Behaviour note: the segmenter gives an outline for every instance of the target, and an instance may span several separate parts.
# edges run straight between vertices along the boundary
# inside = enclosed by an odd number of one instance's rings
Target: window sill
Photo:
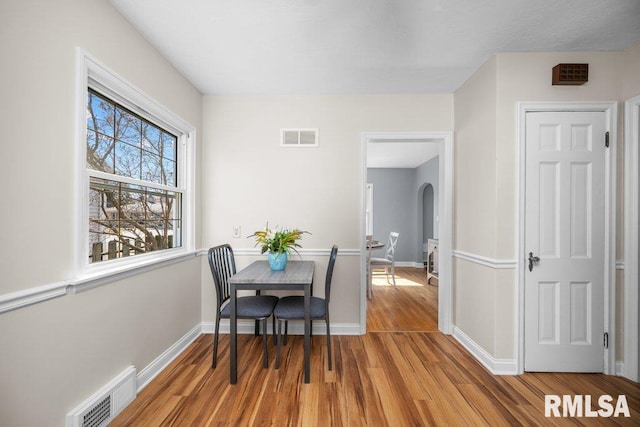
[[[84,274],[71,282],[67,288],[67,294],[73,294],[86,291],[112,282],[120,280],[162,267],[182,262],[193,257],[197,256],[197,251],[193,250],[189,251],[185,250],[159,257],[156,257],[122,265],[117,265],[110,268],[100,268],[99,270]]]

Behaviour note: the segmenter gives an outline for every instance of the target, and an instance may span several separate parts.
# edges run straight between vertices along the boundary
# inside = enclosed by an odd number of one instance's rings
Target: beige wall
[[[502,186],[500,193],[505,195],[500,200],[497,213],[503,228],[497,243],[499,258],[516,258],[516,234],[512,231],[517,229],[515,208],[517,207],[516,190],[517,176],[516,167],[516,102],[577,102],[620,101],[622,85],[622,52],[565,52],[563,53],[516,53],[498,54],[498,81],[499,88],[497,116],[498,120],[497,151],[502,159],[501,176],[500,182]],[[589,63],[589,80],[586,84],[578,86],[551,86],[551,70],[557,63]],[[622,171],[621,150],[619,150],[618,170]],[[617,198],[621,198],[623,193],[621,187]],[[617,142],[622,143],[621,131]],[[619,230],[622,224],[619,214]],[[618,245],[618,252],[622,250],[622,245]]]
[[[496,141],[497,62],[494,56],[489,60],[460,88],[456,91],[454,104],[455,118],[454,171],[455,171],[454,222],[455,227],[453,249],[495,258],[495,245],[496,227],[495,216],[496,194]]]
[[[80,1],[15,1],[0,2],[0,55],[3,59],[0,74],[2,131],[0,180],[4,183],[2,222],[5,226],[0,254],[0,295],[72,279],[74,236],[74,155],[76,46],[80,47],[198,129],[201,121],[201,95],[104,0]],[[1,358],[0,367],[0,424],[14,426],[63,425],[65,414],[132,363],[141,370],[200,322],[200,259],[193,259],[75,295],[65,296],[0,315]]]
[[[456,216],[454,249],[502,261],[514,260],[517,256],[517,182],[517,102],[530,102],[621,101],[623,84],[623,58],[630,63],[637,61],[638,52],[515,53],[498,54],[485,63],[455,94],[456,158]],[[455,311],[454,324],[496,359],[511,359],[515,357],[515,291],[517,283],[516,269],[497,269],[492,275],[490,267],[479,266],[463,260],[457,260],[455,271]],[[590,71],[589,82],[581,86],[551,86],[551,73],[552,67],[561,62],[589,63]],[[618,150],[618,254],[622,247],[622,152]],[[481,190],[485,196],[481,200],[471,192]],[[480,157],[482,162],[472,161]],[[486,307],[479,310],[475,305]]]
[[[493,56],[455,93],[454,111],[455,117],[454,183],[455,187],[454,202],[454,235],[453,250],[495,258],[496,224],[495,220],[496,202],[496,142],[497,62]],[[496,343],[496,312],[494,302],[496,298],[496,275],[494,269],[457,258],[453,264],[454,274],[454,303],[453,324],[489,353],[494,354]]]
[[[632,48],[623,53],[623,101],[640,95],[640,42]]]
[[[640,44],[626,53],[500,54],[490,59],[456,94],[289,97],[208,97],[204,98],[104,0],[12,1],[0,2],[0,55],[4,59],[0,72],[1,114],[3,129],[0,157],[4,160],[0,173],[7,203],[1,214],[5,227],[0,258],[0,295],[72,279],[74,198],[75,52],[77,45],[197,128],[199,139],[198,166],[203,165],[198,189],[203,221],[197,220],[198,248],[229,241],[239,249],[253,248],[253,242],[243,237],[264,226],[264,222],[302,227],[314,233],[302,241],[305,250],[328,249],[334,242],[354,256],[340,256],[336,269],[332,324],[351,324],[359,320],[360,277],[359,262],[362,185],[361,132],[449,131],[455,129],[455,216],[454,249],[500,260],[516,257],[515,101],[621,100],[640,94]],[[205,257],[141,274],[89,291],[0,314],[1,360],[0,415],[2,425],[62,425],[66,413],[130,364],[142,369],[201,321],[213,321],[213,290]],[[454,264],[454,323],[495,358],[514,357],[514,273],[510,270],[496,270],[458,259]],[[591,82],[581,87],[550,87],[550,68],[558,62],[590,62]],[[287,149],[278,147],[281,127],[319,127],[319,148]],[[308,255],[319,262],[316,281],[322,283],[326,257]],[[232,226],[242,226],[243,239],[231,239]],[[245,266],[254,257],[242,254],[238,263]]]
[[[622,81],[621,52],[568,52],[557,53],[498,54],[499,70],[498,130],[498,151],[504,160],[504,165],[501,182],[507,185],[504,192],[515,195],[501,201],[501,223],[506,225],[499,244],[499,257],[514,257],[516,244],[515,234],[507,232],[516,228],[514,208],[518,203],[515,199],[516,171],[514,159],[516,158],[516,102],[599,101],[619,101]],[[560,62],[569,63],[589,63],[589,80],[586,84],[578,86],[551,86],[551,69]]]
[[[202,197],[203,201],[203,246],[228,242],[238,249],[252,249],[255,241],[244,237],[266,224],[295,226],[311,232],[301,240],[303,250],[328,249],[335,243],[344,251],[359,251],[361,243],[361,213],[363,164],[361,138],[361,132],[393,132],[452,131],[453,95],[299,96],[208,96],[204,98],[203,124],[204,128]],[[359,256],[341,256],[339,252],[333,285],[338,296],[332,298],[332,324],[351,324],[360,320]],[[280,128],[309,127],[319,129],[319,146],[314,148],[279,147]],[[211,280],[207,277],[203,282],[203,321],[213,321]],[[243,238],[232,239],[233,225],[241,225]],[[315,283],[323,283],[324,267],[319,263]],[[250,257],[240,257],[239,263],[247,263]],[[324,262],[322,257],[314,259]]]
[[[518,202],[516,189],[517,179],[516,159],[516,102],[532,102],[621,101],[622,75],[622,52],[564,52],[554,53],[498,54],[498,77],[499,85],[498,108],[498,136],[497,143],[499,156],[503,159],[499,182],[501,186],[498,193],[504,195],[498,200],[497,215],[502,226],[497,238],[498,257],[515,259],[517,255],[516,212]],[[589,80],[586,84],[578,86],[551,86],[551,70],[557,63],[589,63]],[[622,150],[618,150],[618,190],[617,251],[621,259],[623,231],[622,208],[623,187],[621,181],[623,167]],[[514,274],[509,287],[505,286],[503,297],[508,301],[509,297],[514,298],[513,292],[517,282]],[[502,323],[503,335],[515,329],[508,323]],[[619,148],[622,142],[621,132],[618,132]],[[618,331],[617,342],[621,342],[621,336]],[[617,357],[622,359],[622,353],[618,352]],[[618,119],[622,120],[621,110]]]

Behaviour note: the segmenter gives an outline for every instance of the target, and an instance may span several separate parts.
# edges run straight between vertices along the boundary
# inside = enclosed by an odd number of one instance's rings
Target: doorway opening
[[[438,332],[438,287],[428,284],[428,278],[423,269],[414,267],[395,267],[395,274],[396,286],[389,282],[383,273],[374,272],[372,279],[373,296],[368,302],[367,325],[367,332]]]
[[[423,184],[422,199],[422,216],[419,211],[418,219],[422,218],[422,242],[424,243],[431,239],[435,239],[434,228],[434,222],[438,215],[436,213],[436,206],[434,203],[434,189],[431,183]]]
[[[426,275],[423,268],[425,243],[423,240],[425,232],[440,237],[439,254],[439,267],[440,275],[438,288],[433,290],[437,296],[437,329],[446,334],[451,334],[452,297],[451,286],[451,247],[453,204],[453,137],[451,132],[425,132],[421,133],[362,133],[361,138],[362,155],[361,190],[362,199],[361,206],[361,304],[360,317],[361,333],[366,334],[368,302],[367,298],[366,231],[366,192],[368,181],[367,168],[372,165],[371,160],[375,158],[383,158],[388,161],[397,161],[408,152],[414,160],[420,158],[420,150],[429,147],[435,151],[437,180],[440,192],[432,184],[433,196],[429,199],[432,204],[429,210],[438,214],[432,213],[428,220],[433,227],[425,226],[425,190],[430,183],[425,181],[415,181],[413,187],[407,190],[412,194],[414,210],[401,224],[410,223],[411,228],[400,235],[399,240],[405,238],[404,255],[399,255],[407,259],[396,265],[397,277],[404,272],[408,277],[412,273],[422,274],[426,282]],[[376,230],[376,213],[374,208],[373,215],[373,236],[384,243],[389,230]],[[383,146],[389,149],[381,157],[379,150]],[[379,189],[376,184],[373,189]],[[373,199],[378,200],[375,194]]]

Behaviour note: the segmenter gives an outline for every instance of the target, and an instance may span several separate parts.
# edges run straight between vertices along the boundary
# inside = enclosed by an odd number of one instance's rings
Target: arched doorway
[[[426,243],[430,239],[434,239],[434,222],[435,216],[434,191],[433,187],[430,183],[426,183],[422,192],[422,220],[423,230],[422,234],[423,238],[421,242]]]

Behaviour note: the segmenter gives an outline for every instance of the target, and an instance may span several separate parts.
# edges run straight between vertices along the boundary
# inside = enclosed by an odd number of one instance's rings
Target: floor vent
[[[98,427],[102,425],[108,421],[111,416],[111,396],[108,396],[100,402],[83,415],[82,423],[82,427]]]
[[[67,427],[101,427],[105,426],[117,416],[136,396],[137,388],[135,367],[131,366],[124,371],[77,407],[67,415],[66,420]]]

